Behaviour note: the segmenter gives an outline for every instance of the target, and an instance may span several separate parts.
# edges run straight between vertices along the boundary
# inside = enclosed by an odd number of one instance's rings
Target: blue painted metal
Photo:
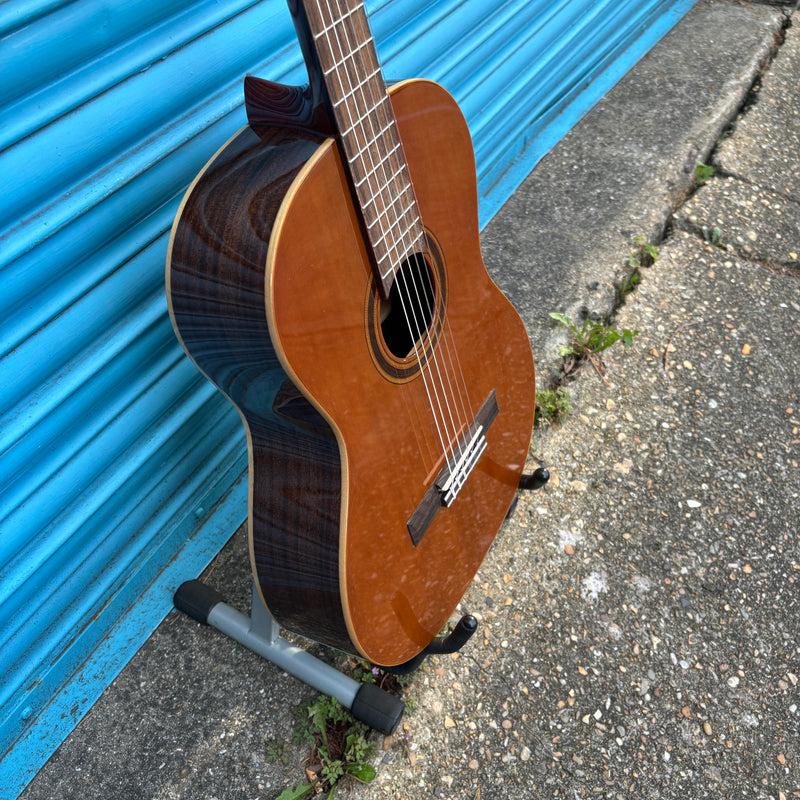
[[[305,78],[285,0],[129,0],[11,0],[0,5],[0,115],[0,419],[0,772],[5,796],[15,796],[170,609],[173,588],[200,572],[246,515],[245,443],[238,417],[189,364],[172,335],[163,294],[163,267],[169,228],[185,186],[220,144],[245,123],[240,80],[248,72],[291,84]],[[608,88],[695,2],[689,0],[368,0],[380,54],[390,79],[422,75],[442,82],[462,104],[475,141],[482,223],[488,220],[541,157]]]

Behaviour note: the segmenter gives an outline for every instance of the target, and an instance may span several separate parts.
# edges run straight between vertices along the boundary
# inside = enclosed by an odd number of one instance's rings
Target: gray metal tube
[[[287,672],[316,689],[321,693],[335,697],[344,707],[350,709],[361,684],[345,675],[301,649],[294,646],[279,637],[270,640],[260,633],[253,630],[250,618],[224,603],[219,603],[208,613],[208,624],[234,639],[252,651],[272,662]]]

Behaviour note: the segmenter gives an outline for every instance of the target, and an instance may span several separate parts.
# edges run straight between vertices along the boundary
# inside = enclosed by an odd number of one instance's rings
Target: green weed
[[[375,752],[375,745],[369,741],[370,729],[363,723],[357,720],[334,698],[323,695],[292,710],[295,720],[294,743],[310,747],[307,772],[311,783],[285,789],[275,800],[296,800],[326,792],[328,799],[333,798],[336,787],[350,778],[367,784],[376,778],[376,771],[369,762]],[[408,691],[413,681],[413,675],[395,675],[361,661],[354,662],[348,657],[340,667],[358,682],[375,684],[385,691],[403,697],[407,710],[414,706]],[[271,742],[266,753],[271,760],[283,760],[284,751],[277,742]]]
[[[376,771],[368,761],[374,754],[376,746],[367,739],[370,731],[366,725],[357,720],[334,698],[321,694],[314,700],[293,710],[296,720],[295,743],[308,745],[311,750],[308,761],[310,765],[307,771],[311,783],[285,789],[276,800],[296,800],[310,793],[328,792],[327,797],[332,799],[336,787],[343,778],[350,777],[365,783],[371,782],[376,776]]]
[[[636,247],[628,253],[628,264],[629,270],[618,288],[620,302],[624,300],[637,286],[641,278],[641,268],[653,265],[657,259],[660,252],[656,246],[640,236],[633,239]]]
[[[620,340],[624,346],[629,346],[639,331],[635,330],[624,329],[620,332],[608,327],[601,321],[597,321],[587,318],[579,328],[572,319],[558,312],[551,312],[550,316],[566,327],[570,333],[570,340],[568,344],[559,347],[559,355],[563,357],[572,356],[580,360],[587,358],[600,353]]]
[[[649,242],[643,237],[639,236],[634,239],[634,243],[637,245],[637,249],[631,252],[631,256],[635,261],[635,266],[650,266],[657,260],[659,253],[658,248],[653,244]]]
[[[701,231],[703,238],[707,243],[717,247],[723,247],[722,242],[722,232],[720,228],[716,227],[710,228],[706,226],[702,226]]]
[[[569,390],[561,385],[552,389],[540,390],[536,393],[536,402],[534,424],[538,426],[542,426],[550,424],[555,425],[561,424],[571,411],[570,396]]]
[[[286,764],[288,760],[288,744],[286,740],[278,739],[273,739],[268,742],[266,748],[266,760],[271,763],[279,763]]]
[[[715,167],[701,163],[697,163],[694,175],[696,181],[701,183],[710,180],[713,176],[715,172]]]

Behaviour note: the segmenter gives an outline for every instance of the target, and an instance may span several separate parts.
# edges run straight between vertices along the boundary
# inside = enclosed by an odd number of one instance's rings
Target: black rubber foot
[[[540,467],[531,474],[523,474],[520,479],[519,484],[519,489],[535,491],[541,488],[549,481],[550,475],[549,471],[544,467]]]
[[[183,582],[174,595],[173,601],[176,608],[203,624],[208,624],[208,616],[213,608],[224,600],[221,594],[198,579]]]
[[[351,706],[350,710],[355,718],[385,735],[390,735],[396,728],[404,712],[404,704],[400,699],[384,691],[374,684],[365,683],[360,686]]]

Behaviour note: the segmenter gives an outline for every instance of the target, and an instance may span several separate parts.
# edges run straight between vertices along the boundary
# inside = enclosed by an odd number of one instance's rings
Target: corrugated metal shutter
[[[0,149],[0,609],[0,775],[20,775],[13,789],[24,785],[170,608],[173,587],[201,570],[246,515],[245,445],[238,417],[195,371],[176,344],[167,316],[163,287],[163,266],[169,227],[184,188],[217,146],[244,124],[240,79],[248,72],[291,84],[305,80],[285,1],[89,0],[11,0],[0,5],[0,62],[2,66]],[[462,103],[475,139],[484,223],[541,156],[614,81],[693,4],[693,0],[375,0],[368,4],[388,79],[419,75],[441,81]]]

